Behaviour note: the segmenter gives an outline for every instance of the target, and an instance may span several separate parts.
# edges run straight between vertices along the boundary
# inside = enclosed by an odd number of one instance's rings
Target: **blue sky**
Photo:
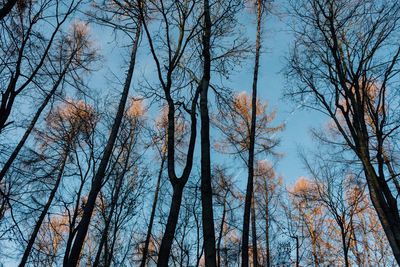
[[[276,166],[276,171],[284,176],[285,182],[290,184],[296,179],[307,174],[298,156],[298,149],[312,150],[314,146],[310,132],[311,127],[321,127],[326,117],[316,111],[299,108],[299,103],[294,103],[284,98],[285,78],[282,72],[286,64],[286,60],[292,41],[288,20],[282,13],[282,3],[278,1],[274,14],[269,14],[264,22],[262,39],[263,45],[263,53],[260,60],[260,67],[258,87],[258,95],[262,101],[268,101],[270,108],[277,107],[276,125],[286,122],[286,129],[278,135],[281,137],[281,144],[275,151],[284,152],[285,156],[279,160]],[[104,57],[103,69],[95,74],[90,78],[93,86],[102,92],[110,93],[117,96],[122,87],[115,83],[115,77],[109,75],[111,70],[117,75],[120,82],[124,82],[124,72],[119,72],[124,64],[124,58],[127,58],[126,49],[119,49],[130,40],[120,38],[124,36],[120,33],[116,38],[109,32],[105,31],[104,27],[92,26],[93,37],[101,49],[101,53]],[[135,89],[139,87],[144,77],[151,82],[157,83],[159,79],[155,76],[153,60],[144,35],[138,53],[134,75],[133,84],[130,94],[137,95],[138,93]],[[226,84],[239,92],[244,91],[251,92],[253,69],[253,58],[249,58],[245,66],[231,76]],[[255,41],[255,14],[243,12],[241,19],[250,40]],[[240,175],[246,177],[246,171]],[[119,40],[117,45],[114,40]]]
[[[263,39],[263,53],[261,57],[258,88],[258,94],[262,101],[267,101],[270,107],[277,107],[276,125],[285,122],[286,126],[285,130],[279,134],[281,138],[281,145],[275,150],[286,154],[276,165],[276,171],[284,176],[285,184],[290,184],[298,178],[307,174],[298,156],[298,148],[312,150],[314,146],[310,132],[310,127],[320,127],[327,118],[315,111],[298,108],[298,103],[293,103],[284,99],[285,78],[282,73],[286,63],[286,57],[291,45],[291,34],[284,17],[275,15],[269,15],[264,24]],[[118,47],[116,47],[114,36],[104,29],[104,27],[91,26],[93,38],[101,49],[101,54],[105,57],[102,69],[90,77],[89,76],[91,87],[105,94],[110,93],[118,97],[115,102],[119,100],[119,93],[123,86],[115,84],[116,78],[109,74],[111,69],[122,83],[126,73],[121,71],[121,65],[125,70],[124,61],[127,49],[120,49],[128,40],[120,39],[123,35],[118,36]],[[148,79],[157,79],[153,72],[154,68],[153,61],[143,35],[142,44],[138,52],[137,63],[134,75],[134,80],[130,95],[137,95],[135,89],[145,75]],[[228,84],[234,85],[238,92],[246,90],[250,94],[252,79],[253,58],[248,58],[250,63],[234,74]],[[254,13],[243,17],[243,23],[250,38],[254,41],[255,33]],[[246,171],[241,171],[239,179],[246,178]]]
[[[260,67],[258,87],[258,95],[262,101],[267,101],[270,107],[277,107],[276,124],[286,122],[286,129],[278,135],[281,137],[281,145],[277,148],[277,152],[284,152],[285,156],[279,160],[276,166],[276,172],[283,174],[286,184],[291,183],[301,176],[308,175],[298,155],[298,149],[312,150],[315,146],[310,132],[310,127],[321,127],[327,118],[316,111],[302,108],[298,104],[284,98],[285,78],[282,71],[287,63],[287,58],[293,39],[288,22],[284,15],[270,14],[264,22],[262,39],[263,41],[263,53],[260,60]],[[251,92],[252,72],[252,68],[247,68],[247,70],[234,77],[233,84],[239,83],[242,89]],[[256,26],[253,17],[247,16],[244,22],[249,30],[250,38],[254,39]],[[276,12],[282,13],[278,6]]]

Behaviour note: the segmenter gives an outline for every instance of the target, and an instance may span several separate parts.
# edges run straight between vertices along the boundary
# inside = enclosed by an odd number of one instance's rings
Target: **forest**
[[[214,267],[243,266],[281,266],[400,266],[400,172],[400,0],[35,0],[0,0],[0,266],[97,266],[159,266]]]

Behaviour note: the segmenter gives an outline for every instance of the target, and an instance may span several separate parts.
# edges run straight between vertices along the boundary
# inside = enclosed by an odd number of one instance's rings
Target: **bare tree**
[[[44,149],[51,147],[51,143],[59,144],[60,146],[56,148],[61,150],[59,163],[60,167],[58,171],[54,185],[37,221],[30,237],[19,266],[25,266],[34,243],[43,222],[54,199],[62,179],[67,160],[73,147],[79,140],[79,135],[90,136],[96,122],[96,115],[92,107],[81,101],[77,102],[72,101],[64,107],[59,107],[52,113],[48,114],[46,124],[47,122],[47,127],[46,132],[41,135],[44,141],[42,145]]]
[[[67,34],[63,34],[60,38],[55,41],[57,44],[57,49],[52,49],[56,51],[49,52],[51,59],[48,63],[49,67],[45,66],[52,75],[54,80],[50,91],[45,93],[46,95],[24,133],[24,134],[4,164],[0,172],[0,181],[2,180],[24,146],[40,117],[50,101],[61,88],[63,83],[69,83],[78,86],[80,85],[79,77],[83,75],[82,71],[86,71],[89,70],[89,66],[98,59],[95,47],[89,37],[90,37],[89,28],[87,24],[76,20],[71,26]]]
[[[349,172],[345,168],[343,171],[343,166],[335,166],[335,163],[331,162],[327,159],[324,159],[322,155],[318,155],[319,160],[317,160],[313,163],[307,160],[305,161],[308,169],[312,175],[316,188],[316,201],[319,202],[326,207],[329,214],[339,229],[343,255],[343,261],[345,266],[350,266],[351,264],[349,257],[350,248],[354,242],[352,234],[352,230],[355,228],[357,213],[363,212],[363,208],[362,204],[365,197],[364,191],[364,187],[357,176]]]
[[[232,107],[227,108],[227,110],[221,110],[220,114],[215,119],[215,124],[222,132],[226,137],[216,144],[217,149],[223,152],[236,154],[243,160],[250,171],[249,162],[246,156],[250,154],[251,142],[251,132],[253,116],[253,97],[250,104],[250,98],[246,93],[242,93],[235,96],[232,102]],[[270,127],[275,115],[275,110],[267,115],[267,104],[264,104],[257,98],[256,111],[258,117],[254,123],[254,136],[253,153],[252,158],[254,159],[258,155],[263,152],[279,155],[272,150],[279,143],[279,139],[272,136],[282,130],[284,126],[283,124],[276,127]],[[244,261],[243,254],[247,255],[246,267],[248,264],[249,251],[248,243],[248,239],[246,245],[242,239],[242,262]],[[253,239],[253,262],[258,258],[256,249],[257,245],[257,241]],[[247,239],[249,234],[250,220],[250,216],[247,220]],[[253,238],[256,239],[255,221],[252,222],[253,228]],[[250,197],[249,216],[251,211],[251,201],[253,194],[253,189]],[[254,165],[251,171],[251,181],[254,178]],[[247,246],[247,254],[244,250],[243,244]],[[250,184],[248,182],[246,192],[246,196],[248,191]],[[250,186],[253,187],[253,180]]]
[[[257,31],[254,69],[252,91],[252,104],[249,140],[248,168],[248,177],[246,189],[246,196],[244,208],[243,219],[242,254],[242,266],[248,266],[248,257],[249,259],[248,251],[249,229],[250,213],[253,194],[254,167],[255,151],[256,122],[257,110],[257,87],[261,41],[261,26],[262,16],[265,10],[266,1],[257,0],[254,4],[257,6]],[[257,266],[257,241],[253,238],[253,242],[252,246],[253,250],[253,266]],[[253,227],[253,236],[256,237],[255,230],[255,219],[253,215],[252,229]]]
[[[142,21],[137,15],[138,21],[137,19],[136,32],[132,44],[132,48],[129,65],[122,93],[114,123],[108,139],[106,147],[104,151],[103,156],[99,165],[95,177],[94,175],[92,186],[85,206],[83,215],[78,227],[74,243],[69,254],[67,263],[64,266],[76,266],[79,258],[88,229],[98,193],[99,193],[103,184],[103,180],[105,175],[105,171],[107,167],[119,129],[123,116],[132,79],[136,58],[136,54],[139,43],[139,39],[141,31]],[[139,5],[141,5],[142,1],[139,1]],[[134,12],[134,9],[130,10]]]
[[[390,88],[397,86],[394,80],[398,73],[400,47],[396,41],[400,18],[400,4],[396,1],[377,1],[308,0],[292,2],[296,24],[294,28],[296,39],[295,46],[289,64],[288,76],[300,84],[293,86],[292,96],[303,98],[307,95],[312,96],[313,102],[308,104],[328,115],[332,120],[337,130],[343,138],[345,146],[351,149],[363,167],[371,199],[387,236],[397,262],[400,263],[400,219],[397,200],[399,189],[396,175],[391,175],[388,167],[385,163],[384,148],[398,132],[398,114],[395,110],[398,94]]]
[[[258,212],[258,215],[264,223],[265,241],[265,246],[264,251],[266,252],[262,256],[266,258],[264,262],[267,267],[271,267],[271,260],[272,256],[271,249],[271,240],[273,240],[273,232],[271,231],[273,224],[274,220],[273,220],[275,212],[279,203],[279,193],[281,193],[280,188],[282,184],[283,177],[276,174],[271,163],[266,160],[258,161],[255,170],[255,182],[254,180],[255,188],[254,192],[255,202],[255,208]]]
[[[101,236],[99,242],[95,259],[92,266],[98,266],[104,248],[104,257],[103,265],[110,266],[115,256],[114,253],[117,241],[117,235],[125,225],[128,220],[132,218],[135,211],[135,207],[138,206],[138,199],[142,191],[143,177],[145,177],[144,172],[141,167],[141,153],[135,152],[140,150],[140,141],[145,122],[144,118],[146,111],[143,101],[132,98],[125,112],[124,116],[116,142],[112,159],[110,161],[111,168],[108,171],[106,188],[100,193],[102,202],[100,206],[101,213],[104,218],[104,224],[100,231]],[[105,245],[111,243],[110,247]]]
[[[33,87],[41,87],[45,82],[40,72],[46,71],[44,68],[51,52],[54,47],[57,36],[61,30],[63,25],[76,10],[82,1],[75,1],[75,0],[66,5],[59,1],[45,1],[41,2],[33,1],[22,1],[21,5],[18,5],[18,11],[16,15],[7,20],[0,20],[1,25],[0,29],[2,37],[0,47],[0,51],[2,59],[0,66],[0,72],[8,82],[2,82],[1,87],[2,96],[0,106],[0,133],[3,133],[5,128],[13,123],[9,118],[13,109],[15,101],[22,93],[28,91]],[[45,27],[52,30],[43,31]]]
[[[142,250],[142,254],[141,267],[144,267],[147,261],[148,248],[150,244],[150,240],[155,216],[161,182],[162,175],[164,170],[164,166],[167,159],[167,151],[168,137],[167,133],[168,125],[168,109],[165,105],[162,115],[157,118],[155,128],[156,128],[151,134],[151,144],[158,153],[157,153],[160,158],[161,162],[160,167],[158,173],[152,208],[147,232],[145,241],[144,246]],[[185,122],[181,119],[177,118],[175,121],[176,129],[176,143],[175,147],[178,148],[181,146],[184,146],[184,142],[185,138],[182,137],[186,134],[186,127]]]
[[[210,39],[212,27],[210,5],[208,0],[204,0],[203,9],[203,20],[204,18],[202,46],[203,74],[200,84],[201,89],[200,94],[200,106],[201,128],[201,189],[202,211],[203,238],[205,257],[205,262],[206,266],[215,267],[216,263],[215,236],[212,196],[211,175],[210,144],[208,100],[208,92],[211,75],[211,70]]]
[[[147,18],[144,17],[144,9],[141,14],[143,21],[144,28],[153,58],[156,65],[158,78],[164,93],[163,97],[166,101],[168,106],[167,157],[168,177],[173,188],[173,192],[168,220],[161,244],[158,259],[157,266],[168,266],[172,243],[174,238],[176,226],[178,221],[182,198],[183,189],[188,180],[192,168],[194,151],[196,136],[196,106],[200,93],[201,87],[196,85],[194,90],[190,90],[193,85],[193,81],[189,79],[189,85],[182,86],[187,79],[184,75],[179,79],[175,79],[178,69],[178,65],[186,56],[186,50],[190,43],[198,34],[199,19],[195,15],[196,1],[185,1],[181,3],[176,2],[154,1],[150,1],[146,8],[155,12],[153,15],[161,17],[160,24],[165,30],[165,37],[161,40],[156,36],[152,35],[149,29]],[[176,176],[175,161],[175,156],[176,128],[175,124],[177,112],[182,108],[190,115],[190,136],[185,165],[181,177]],[[166,49],[166,56],[161,54],[162,49],[158,52],[157,47],[160,43],[167,44],[162,46]],[[188,89],[185,95],[189,95],[189,99],[185,99],[179,96],[185,94],[181,89]],[[177,38],[171,38],[173,33],[177,33]]]

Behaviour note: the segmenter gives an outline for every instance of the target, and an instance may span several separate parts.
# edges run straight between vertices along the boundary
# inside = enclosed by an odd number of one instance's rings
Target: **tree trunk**
[[[265,224],[266,245],[266,251],[267,263],[267,267],[270,267],[271,265],[270,257],[270,252],[269,233],[269,202],[268,189],[267,176],[264,177],[265,196],[266,205]]]
[[[253,267],[257,267],[258,265],[258,260],[257,243],[257,239],[256,224],[255,209],[254,204],[255,206],[254,199],[254,191],[253,194],[251,206],[251,214],[252,232],[252,246],[253,258]]]
[[[341,231],[342,247],[344,255],[344,262],[346,267],[350,266],[349,265],[348,252],[348,246],[346,240],[346,234],[345,232],[343,222],[342,225],[339,226]]]
[[[166,227],[162,240],[158,257],[157,266],[160,267],[168,267],[168,263],[170,255],[170,252],[173,241],[177,223],[178,221],[180,208],[181,206],[183,185],[179,182],[173,186],[173,193],[170,210]]]
[[[77,265],[90,222],[92,214],[94,209],[97,196],[101,189],[106,168],[108,164],[119,129],[122,120],[132,78],[135,64],[136,55],[141,29],[141,20],[139,20],[136,34],[132,49],[129,68],[127,74],[117,113],[115,119],[109,138],[96,174],[93,180],[92,186],[85,206],[83,215],[78,227],[78,231],[75,240],[68,258],[68,262],[63,266],[74,267]]]
[[[370,197],[381,223],[393,252],[393,254],[398,264],[400,265],[400,219],[398,210],[397,205],[397,201],[394,201],[386,197],[385,190],[388,190],[386,181],[378,181],[383,178],[377,176],[373,167],[369,162],[363,161],[364,168],[368,186],[370,193]]]
[[[72,59],[75,54],[75,51],[65,66],[62,72],[56,82],[53,86],[50,92],[49,92],[44,100],[36,112],[35,115],[30,123],[23,136],[14,150],[10,156],[0,172],[0,181],[2,181],[4,177],[22,148],[28,138],[40,116],[43,111],[56,91],[61,82],[65,75],[71,63]]]
[[[47,202],[44,207],[41,213],[29,240],[20,263],[18,267],[22,267],[25,266],[33,246],[38,233],[45,217],[46,216],[49,209],[57,191],[63,174],[67,159],[69,154],[69,150],[70,144],[68,144],[68,146],[65,152],[64,153],[59,172],[57,176],[56,182],[51,192]]]
[[[128,169],[129,162],[129,158],[131,154],[134,134],[134,130],[130,133],[132,134],[131,138],[128,137],[124,142],[124,145],[127,149],[123,167],[122,172],[117,172],[118,180],[116,181],[117,185],[114,184],[115,191],[113,195],[111,195],[111,207],[108,215],[105,221],[105,227],[102,233],[100,242],[98,248],[94,263],[93,263],[92,267],[96,267],[99,265],[101,253],[105,242],[107,239],[110,225],[115,208],[117,204],[120,191],[123,185],[124,178],[126,173]],[[129,140],[130,139],[130,143]]]
[[[101,239],[99,244],[97,253],[93,264],[92,267],[96,267],[99,265],[101,253],[106,239],[107,239],[108,235],[109,228],[118,198],[120,190],[121,189],[124,176],[124,174],[121,174],[116,190],[113,197],[112,198],[111,208],[105,222],[105,227],[102,233]]]
[[[211,66],[210,46],[211,26],[212,28],[209,2],[208,0],[204,0],[204,19],[203,48],[203,77],[201,82],[200,103],[201,129],[201,189],[202,209],[203,239],[205,258],[205,265],[208,267],[216,267],[215,234],[213,212],[211,177],[210,146],[209,123],[208,100],[208,89],[210,80]]]
[[[164,150],[162,156],[160,169],[159,171],[157,183],[154,198],[152,208],[151,215],[147,232],[145,243],[143,250],[143,251],[142,259],[140,267],[145,267],[148,251],[153,223],[155,215],[158,198],[159,188],[165,161],[166,157],[166,154]]]
[[[221,248],[221,243],[223,231],[225,223],[226,211],[226,203],[227,193],[229,192],[226,192],[224,197],[223,204],[223,211],[222,216],[221,223],[218,240],[217,241],[217,266],[220,267],[221,253],[220,254]]]
[[[260,1],[257,1],[257,29],[256,52],[254,70],[253,76],[252,99],[252,110],[250,130],[249,143],[248,175],[247,188],[246,187],[245,205],[243,219],[242,246],[242,267],[247,267],[249,263],[248,254],[249,231],[251,202],[253,191],[254,167],[254,152],[255,140],[256,116],[257,106],[256,108],[257,100],[257,85],[259,64],[260,48],[260,40],[261,18],[261,5]]]
[[[73,214],[71,222],[68,228],[69,232],[68,239],[67,238],[66,248],[64,254],[63,264],[66,265],[67,263],[68,258],[68,254],[72,245],[72,242],[74,238],[77,228],[75,228],[76,221],[79,215],[79,207],[80,199],[84,185],[84,182],[82,181],[77,194],[76,199],[74,214]]]

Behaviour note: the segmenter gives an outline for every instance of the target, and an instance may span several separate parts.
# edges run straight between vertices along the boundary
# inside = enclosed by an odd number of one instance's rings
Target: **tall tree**
[[[391,89],[394,84],[394,78],[398,74],[400,46],[395,40],[400,24],[400,3],[396,1],[385,1],[306,0],[292,2],[296,22],[295,31],[296,41],[290,61],[288,75],[296,83],[290,95],[302,97],[310,93],[314,100],[311,105],[329,116],[343,139],[346,146],[352,151],[362,165],[372,202],[376,210],[397,261],[400,265],[400,216],[396,196],[399,192],[393,185],[398,184],[397,177],[391,176],[388,167],[385,163],[384,148],[397,133],[399,127],[398,112],[394,111],[398,95]]]
[[[255,187],[254,191],[255,199],[255,210],[258,211],[258,215],[264,223],[265,243],[264,253],[263,257],[265,257],[264,266],[270,267],[272,263],[271,242],[273,235],[271,230],[273,225],[274,214],[276,210],[279,203],[279,198],[280,188],[283,179],[282,176],[276,174],[271,163],[266,160],[258,161],[255,170],[255,179],[254,183]]]
[[[83,245],[88,229],[98,193],[99,193],[103,184],[105,173],[114,145],[117,136],[124,112],[132,79],[134,69],[136,60],[136,54],[139,43],[139,39],[142,25],[142,20],[136,15],[137,20],[136,23],[136,31],[132,45],[132,49],[126,77],[117,112],[103,155],[95,176],[94,176],[90,192],[85,206],[83,215],[78,227],[74,243],[68,256],[68,260],[65,266],[76,266],[78,262]],[[139,5],[141,5],[142,1],[139,1]]]
[[[148,247],[149,249],[151,235],[154,221],[160,188],[162,175],[164,170],[164,166],[167,159],[167,151],[168,137],[167,133],[168,129],[168,108],[164,106],[163,111],[161,116],[157,118],[154,132],[151,133],[151,141],[152,145],[157,151],[159,155],[161,162],[160,167],[158,173],[152,208],[144,246],[142,250],[142,254],[141,267],[145,266],[147,261]],[[176,130],[176,134],[175,132],[176,140],[175,147],[177,148],[183,145],[183,135],[186,133],[185,128],[185,121],[178,118],[175,120]]]
[[[47,214],[59,188],[66,164],[74,145],[79,141],[79,136],[83,134],[85,136],[90,136],[97,119],[93,108],[82,101],[72,101],[63,107],[57,107],[55,111],[51,113],[49,113],[46,119],[47,129],[41,136],[45,143],[41,145],[43,148],[47,148],[51,145],[48,143],[53,143],[60,144],[60,146],[55,148],[61,150],[60,157],[57,163],[60,165],[53,187],[37,221],[30,237],[19,266],[25,266],[33,246],[42,224]]]
[[[173,188],[173,192],[171,202],[167,223],[161,243],[158,257],[157,266],[168,266],[173,241],[181,207],[183,189],[188,180],[192,169],[197,127],[196,108],[201,88],[191,79],[187,82],[187,77],[183,74],[178,80],[179,67],[180,62],[186,59],[188,47],[191,42],[198,34],[199,18],[195,16],[195,13],[197,1],[170,2],[162,1],[150,1],[141,10],[141,18],[153,58],[156,66],[157,74],[160,83],[164,94],[162,98],[166,100],[168,106],[167,155],[167,164],[169,180]],[[190,118],[190,134],[188,147],[186,157],[186,162],[182,174],[179,178],[176,173],[175,162],[175,157],[176,129],[175,122],[178,114],[183,108]],[[154,16],[160,15],[161,19],[160,22],[165,31],[163,36],[151,34],[148,23],[148,17],[145,17],[145,8],[148,10],[155,10]],[[166,55],[162,54],[163,50],[158,50],[156,46],[160,44],[166,49]],[[180,96],[185,94],[190,96],[186,99]],[[177,34],[176,38],[172,38],[173,34]],[[159,96],[157,88],[155,95]],[[189,90],[184,93],[183,89]]]
[[[110,162],[112,168],[108,171],[107,184],[101,192],[101,196],[102,204],[100,208],[104,223],[103,227],[100,232],[100,241],[97,247],[97,253],[92,265],[95,267],[99,266],[102,253],[104,254],[102,265],[107,266],[111,265],[115,256],[115,252],[118,241],[117,235],[123,230],[124,226],[128,220],[132,219],[136,206],[138,206],[138,199],[142,191],[143,171],[141,167],[141,153],[135,152],[142,150],[139,142],[145,123],[144,118],[146,111],[143,101],[132,98],[126,109],[114,149],[114,154]],[[107,247],[108,242],[112,245]]]
[[[47,71],[45,67],[48,62],[52,60],[51,55],[57,39],[58,34],[62,31],[62,27],[76,11],[82,1],[72,1],[66,5],[59,1],[47,1],[42,2],[32,1],[22,1],[18,8],[16,15],[6,20],[0,20],[0,29],[2,37],[0,49],[2,59],[2,66],[0,70],[1,75],[7,79],[7,83],[1,85],[5,87],[1,89],[2,94],[0,105],[0,133],[4,133],[4,129],[14,122],[9,120],[15,107],[15,101],[24,94],[36,87],[44,86],[46,81],[41,74]],[[51,72],[47,72],[48,76],[51,77]]]
[[[253,194],[254,166],[254,155],[255,139],[257,108],[257,87],[259,64],[260,50],[261,44],[260,40],[261,26],[261,17],[263,10],[263,5],[262,1],[258,0],[254,2],[257,6],[257,32],[256,45],[255,58],[253,78],[252,95],[252,104],[251,117],[249,139],[249,145],[248,164],[247,162],[248,170],[248,177],[246,189],[246,196],[245,200],[243,217],[242,242],[242,266],[247,267],[249,263],[248,246],[249,235],[250,213]],[[253,265],[257,267],[257,249],[256,240],[253,240]]]
[[[251,99],[246,93],[236,94],[232,102],[232,107],[220,111],[220,115],[216,116],[214,124],[219,128],[226,137],[219,141],[215,146],[221,151],[227,153],[233,153],[239,156],[250,170],[248,158],[250,154],[251,128],[253,117],[253,96]],[[255,106],[257,115],[256,121],[254,124],[255,129],[253,149],[253,159],[262,152],[266,152],[275,155],[280,155],[273,151],[274,147],[279,143],[279,140],[273,136],[284,128],[283,124],[273,127],[271,125],[275,116],[275,110],[268,114],[267,109],[268,105],[263,103],[258,99],[256,99],[257,104]],[[249,216],[247,224],[248,230],[247,235],[249,235],[250,225],[250,218]],[[248,211],[250,216],[252,193],[250,196],[250,206]],[[248,239],[247,242],[247,260],[246,267],[248,264]],[[243,250],[243,239],[242,242],[242,263],[243,261],[243,253],[246,254]],[[253,167],[251,179],[253,180],[254,176],[254,165]],[[253,250],[253,256],[256,257],[257,252]],[[256,247],[254,242],[253,247]]]
[[[202,55],[203,59],[203,76],[200,83],[201,88],[200,97],[201,136],[201,189],[202,211],[203,240],[205,256],[205,262],[206,266],[215,267],[216,263],[215,235],[212,196],[211,175],[210,146],[210,138],[208,102],[208,91],[210,80],[211,71],[210,40],[212,24],[211,21],[210,5],[208,0],[204,0],[203,5],[203,20],[204,18],[202,46],[203,45]]]
[[[89,27],[86,23],[76,20],[70,27],[68,33],[60,35],[62,36],[54,41],[56,44],[57,50],[49,53],[53,59],[49,60],[51,64],[53,76],[54,76],[50,91],[46,92],[45,98],[43,100],[36,111],[34,116],[25,131],[24,134],[4,164],[0,172],[0,182],[4,177],[10,168],[27,141],[41,115],[51,100],[56,95],[57,91],[61,91],[62,83],[67,82],[74,83],[80,87],[81,83],[77,77],[83,75],[83,71],[90,70],[90,65],[98,59],[97,53],[92,41],[90,39]],[[58,65],[63,67],[55,67],[57,61],[59,61]],[[69,81],[68,77],[73,79]]]

